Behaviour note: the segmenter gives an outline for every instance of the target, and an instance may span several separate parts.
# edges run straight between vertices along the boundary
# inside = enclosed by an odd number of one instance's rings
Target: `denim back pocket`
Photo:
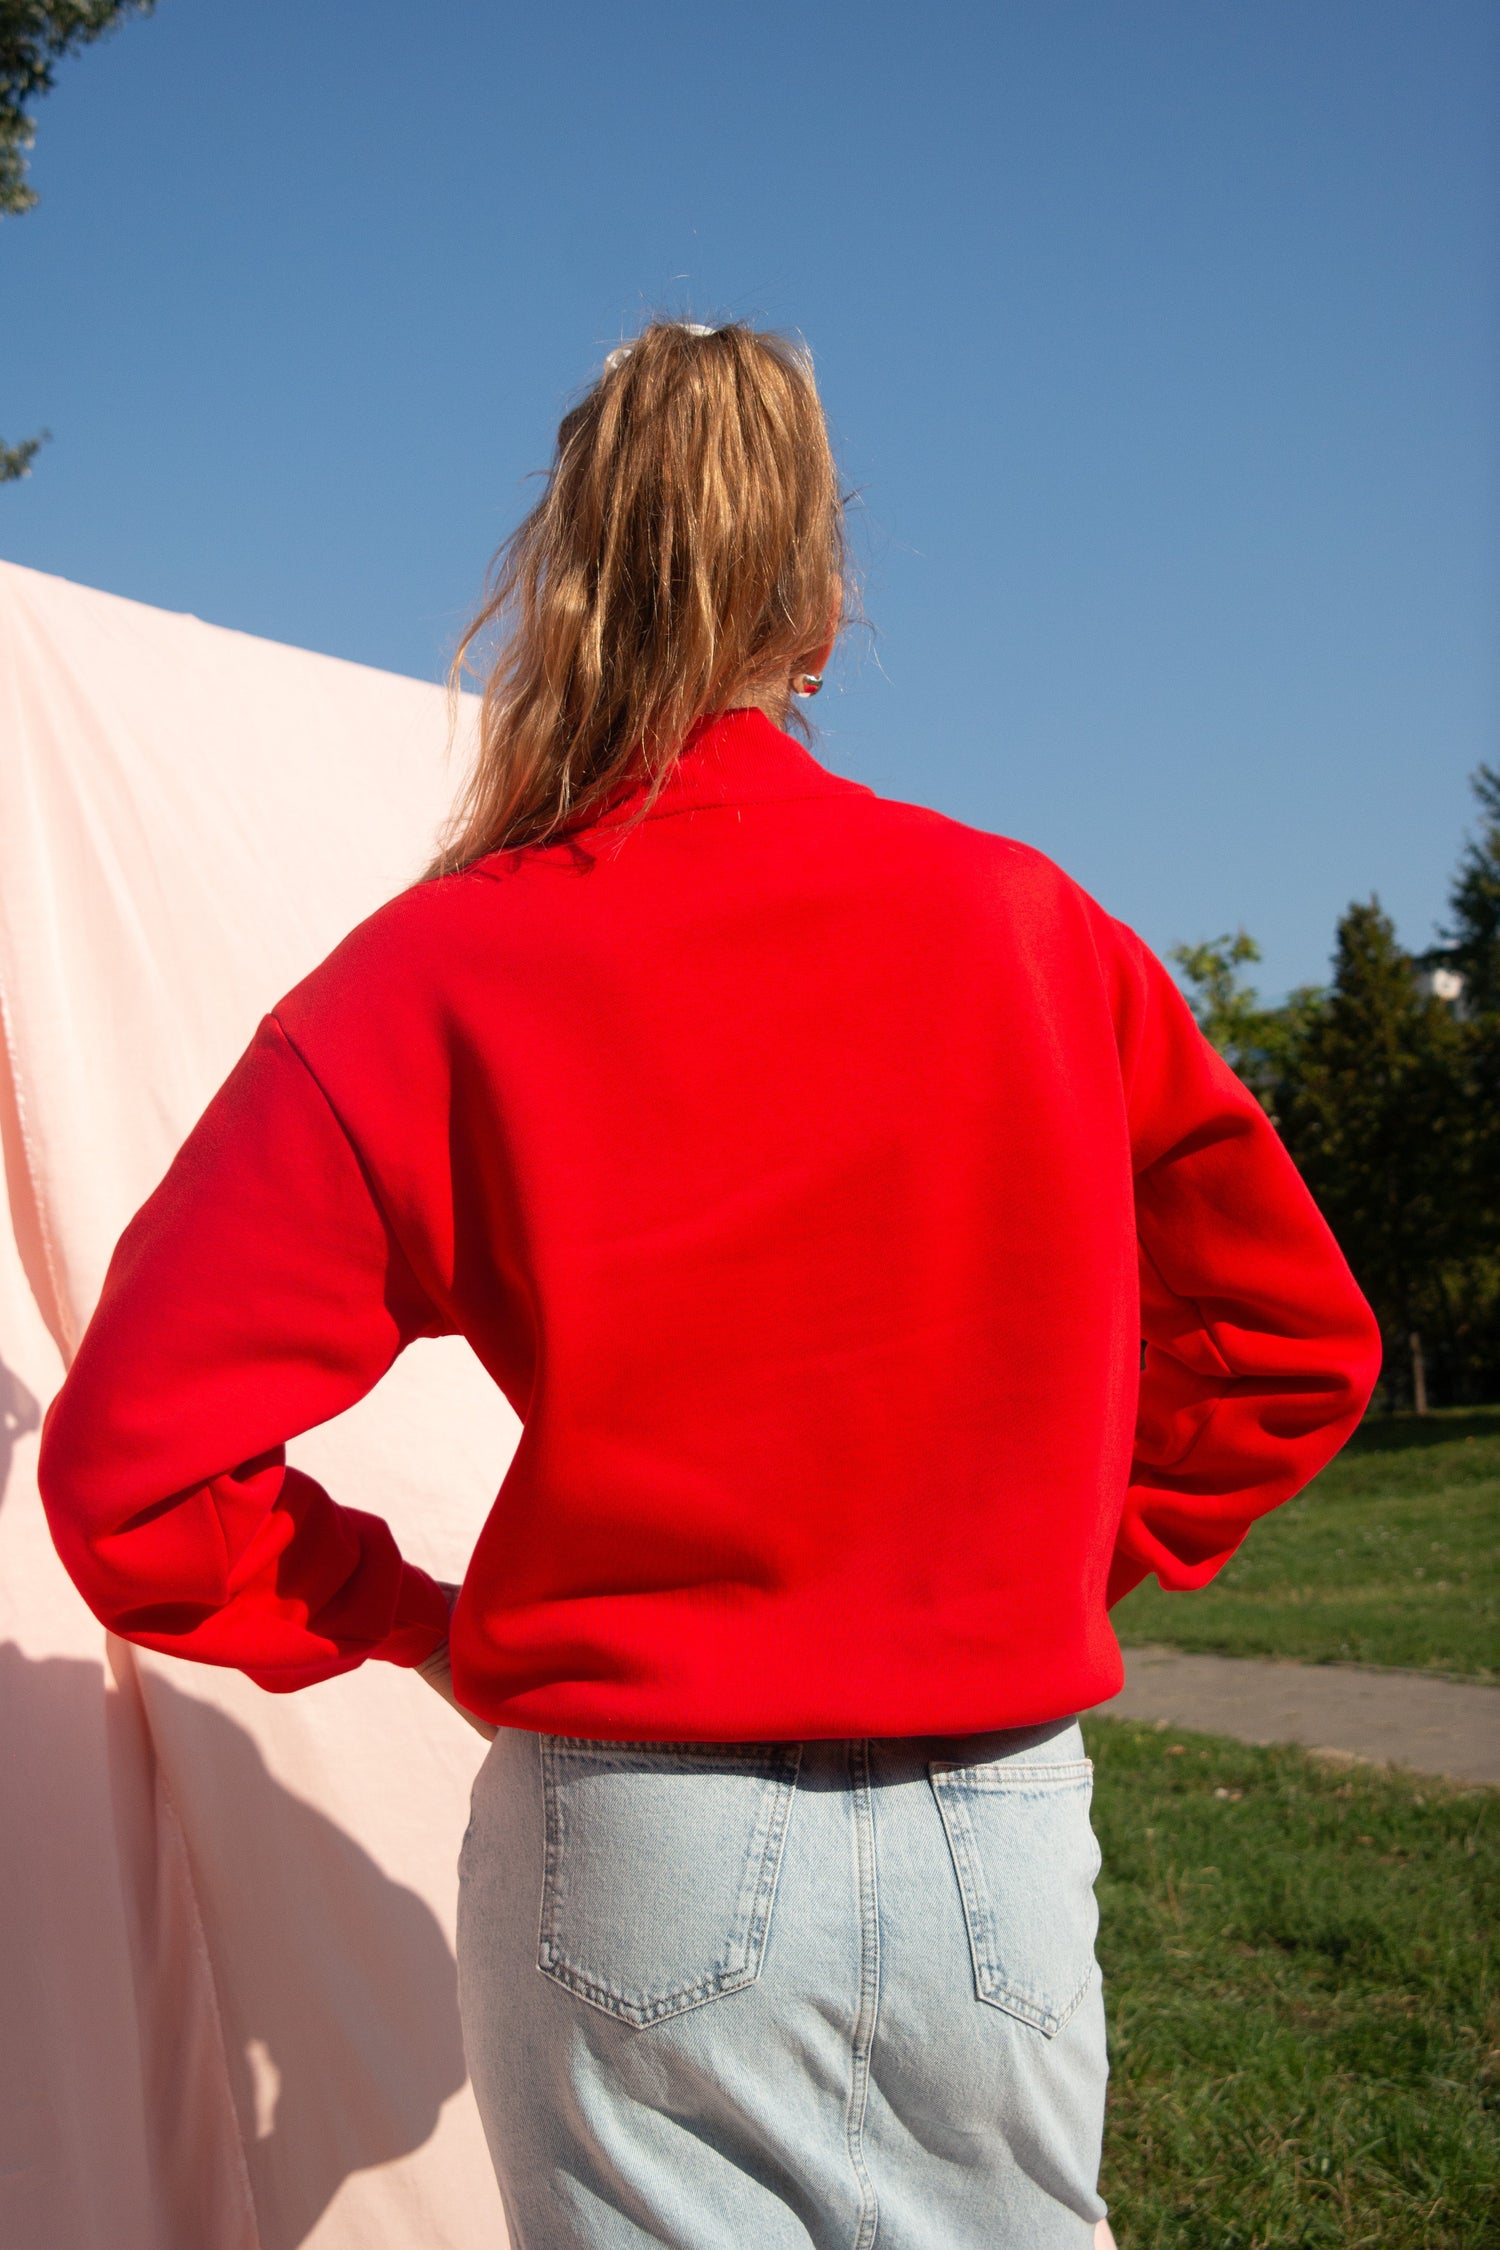
[[[546,1838],[539,1968],[578,1997],[635,2027],[646,2026],[752,1984],[760,1974],[800,1758],[800,1744],[651,1744],[544,1736],[540,1738]]]
[[[928,1767],[961,1891],[977,1997],[1052,2038],[1067,2023],[1087,1993],[1095,1973],[1094,1944],[1098,1919],[1093,1887],[1101,1860],[1090,1822],[1092,1764],[1086,1757],[1055,1759],[1004,1756],[975,1762],[935,1760]]]

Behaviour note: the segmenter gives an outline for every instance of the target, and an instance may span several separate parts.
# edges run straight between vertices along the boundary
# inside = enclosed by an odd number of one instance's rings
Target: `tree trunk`
[[[1425,1416],[1428,1412],[1425,1360],[1420,1333],[1413,1328],[1409,1336],[1412,1370],[1414,1409],[1417,1415]]]

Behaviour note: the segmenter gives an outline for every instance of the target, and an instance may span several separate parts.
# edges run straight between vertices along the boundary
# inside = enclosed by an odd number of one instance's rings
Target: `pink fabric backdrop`
[[[111,1246],[267,1006],[420,866],[451,787],[444,698],[437,688],[261,641],[0,563],[0,1104],[6,1195],[0,1242],[0,1985],[0,2241],[45,2250],[498,2250],[507,2236],[463,2069],[453,1977],[454,1868],[481,1741],[411,1676],[379,1664],[288,1699],[266,1696],[242,1677],[109,1645],[57,1566],[35,1496],[39,1420],[96,1297]],[[414,1559],[456,1578],[515,1441],[514,1418],[460,1341],[418,1344],[370,1400],[291,1447],[340,1497],[386,1514]]]

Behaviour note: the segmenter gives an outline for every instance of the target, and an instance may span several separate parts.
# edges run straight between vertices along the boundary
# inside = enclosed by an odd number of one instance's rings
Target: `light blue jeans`
[[[500,1732],[478,1777],[461,1863],[459,1968],[466,2051],[516,2250],[1088,2250],[1104,2208],[1096,2191],[1107,2067],[1093,1887],[1099,1861],[1089,1818],[1091,1774],[1076,1721],[986,1736],[753,1744],[628,1744]]]

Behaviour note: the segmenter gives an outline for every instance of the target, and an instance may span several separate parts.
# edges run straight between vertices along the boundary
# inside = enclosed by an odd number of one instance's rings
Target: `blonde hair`
[[[543,840],[577,826],[633,778],[645,777],[650,806],[692,725],[706,715],[779,688],[842,621],[847,572],[839,486],[809,355],[800,344],[734,322],[711,331],[658,319],[608,359],[601,377],[562,421],[542,498],[495,556],[482,605],[460,640],[449,678],[456,689],[471,672],[476,643],[497,631],[500,645],[484,680],[475,757],[427,876],[453,871],[500,847]]]

